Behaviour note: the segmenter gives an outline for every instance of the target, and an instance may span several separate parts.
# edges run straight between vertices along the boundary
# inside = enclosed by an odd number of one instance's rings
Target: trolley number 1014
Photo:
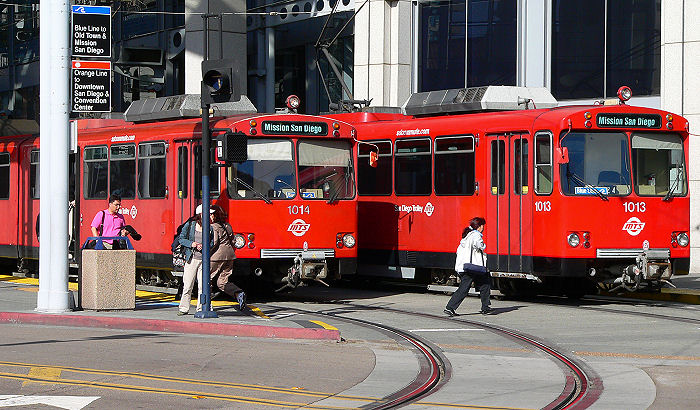
[[[310,214],[309,207],[308,205],[300,205],[302,206],[296,205],[292,205],[287,207],[290,215],[297,215]]]

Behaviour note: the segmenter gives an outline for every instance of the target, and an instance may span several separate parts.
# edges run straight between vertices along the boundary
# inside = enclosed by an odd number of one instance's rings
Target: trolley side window
[[[83,190],[85,199],[108,199],[108,150],[106,146],[100,146],[98,147],[85,147],[84,152],[83,181]]]
[[[164,142],[155,142],[151,143],[141,143],[138,147],[138,185],[139,197],[144,199],[165,198],[166,194],[166,147]]]
[[[7,152],[2,152],[0,155],[0,199],[9,199],[10,191],[10,154]]]
[[[361,195],[391,195],[392,189],[392,150],[391,141],[366,141],[370,144],[358,144],[358,193]],[[369,162],[370,152],[376,152],[378,147],[378,159],[375,167],[370,166]]]
[[[682,142],[679,136],[675,134],[635,133],[632,137],[632,158],[635,180],[635,190],[639,196],[685,196],[687,192],[685,161]]]
[[[517,195],[526,195],[529,193],[528,178],[528,165],[529,161],[528,154],[528,146],[529,148],[528,139],[520,138],[513,141],[513,148],[514,186],[514,193]]]
[[[112,145],[110,148],[110,189],[111,193],[120,195],[122,199],[131,199],[135,198],[136,189],[136,146],[133,144],[126,144],[122,145]]]
[[[495,195],[503,195],[505,192],[505,175],[506,171],[505,166],[505,141],[501,140],[491,141],[491,193]]]
[[[187,198],[188,194],[188,152],[188,147],[182,146],[178,148],[178,180],[177,184],[178,194],[178,198],[182,199]]]
[[[201,154],[202,150],[201,145],[197,145],[194,149],[195,160],[194,169],[194,181],[195,199],[202,199],[202,163]],[[220,194],[220,168],[212,168],[209,173],[210,177],[210,199],[218,198]]]
[[[535,180],[534,183],[535,193],[547,195],[552,193],[553,184],[552,183],[552,138],[550,133],[538,133],[535,137],[535,159],[534,163],[535,171],[534,176]]]
[[[39,150],[32,150],[30,153],[30,164],[29,187],[30,197],[33,199],[40,199],[40,193],[39,160]]]
[[[248,160],[239,164],[234,164],[228,169],[227,182],[228,196],[233,199],[272,200],[292,199],[296,197],[296,177],[292,141],[288,139],[249,139],[247,148]]]
[[[431,171],[432,167],[431,150],[431,139],[415,139],[413,140],[396,140],[394,163],[395,175],[395,191],[397,195],[428,195],[432,192],[431,181]]]
[[[435,161],[434,184],[436,195],[473,195],[475,190],[475,164],[474,141],[473,136],[465,136],[461,137],[436,137],[434,142],[435,150]]]
[[[327,199],[331,202],[336,199],[348,199],[354,197],[355,193],[352,162],[351,156],[352,148],[349,142],[345,141],[319,140],[298,142],[299,174],[299,190],[303,199]]]
[[[630,179],[629,148],[627,135],[621,132],[602,132],[598,133],[570,132],[562,140],[560,144],[568,149],[569,162],[560,166],[560,175],[562,191],[565,195],[586,196],[617,196],[628,195],[631,190]]]

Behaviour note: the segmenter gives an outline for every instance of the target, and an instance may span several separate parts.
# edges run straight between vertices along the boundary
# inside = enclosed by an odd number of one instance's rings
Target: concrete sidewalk
[[[36,312],[38,285],[38,279],[0,275],[0,323],[16,323],[61,326],[89,327],[197,334],[294,339],[315,339],[340,340],[340,330],[319,321],[272,319],[254,305],[249,305],[245,311],[241,312],[236,309],[238,303],[227,301],[213,301],[212,308],[220,317],[203,319],[195,318],[193,314],[178,316],[177,301],[173,295],[141,291],[136,291],[136,304],[134,310],[111,311],[75,311],[58,314]],[[69,290],[77,293],[77,283],[69,283]],[[189,312],[194,312],[197,299],[193,299],[193,306]]]

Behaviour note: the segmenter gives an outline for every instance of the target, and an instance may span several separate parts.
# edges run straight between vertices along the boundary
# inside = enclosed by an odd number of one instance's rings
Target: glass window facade
[[[422,3],[419,7],[419,78],[418,91],[423,91],[489,85],[516,85],[517,53],[517,0],[465,0],[457,1],[435,1]]]
[[[559,99],[570,99],[615,96],[618,88],[623,85],[630,85],[635,95],[660,95],[661,0],[634,0],[622,2],[595,0],[583,2],[572,0],[554,0],[552,4],[552,94]]]

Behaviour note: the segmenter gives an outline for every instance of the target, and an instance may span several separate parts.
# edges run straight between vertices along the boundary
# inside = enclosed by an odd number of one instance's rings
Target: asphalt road
[[[469,296],[458,310],[459,316],[447,319],[441,312],[449,296],[433,293],[397,291],[393,288],[364,290],[360,289],[309,287],[272,299],[252,301],[261,314],[235,318],[240,324],[278,321],[306,323],[313,321],[340,329],[342,341],[273,339],[196,335],[161,332],[8,324],[0,324],[0,406],[19,404],[19,408],[166,408],[356,408],[369,405],[408,386],[424,371],[416,350],[391,334],[372,325],[379,324],[419,338],[436,349],[445,360],[441,382],[429,394],[407,405],[411,408],[479,408],[516,409],[545,407],[567,390],[571,373],[542,349],[503,332],[528,336],[580,364],[590,377],[587,398],[578,408],[609,409],[643,409],[696,408],[700,398],[700,308],[667,302],[590,299],[571,301],[560,297],[522,300],[493,300],[495,315],[479,315],[479,298]],[[140,306],[146,312],[173,311],[174,307],[153,297]],[[30,293],[26,288],[14,292]]]

